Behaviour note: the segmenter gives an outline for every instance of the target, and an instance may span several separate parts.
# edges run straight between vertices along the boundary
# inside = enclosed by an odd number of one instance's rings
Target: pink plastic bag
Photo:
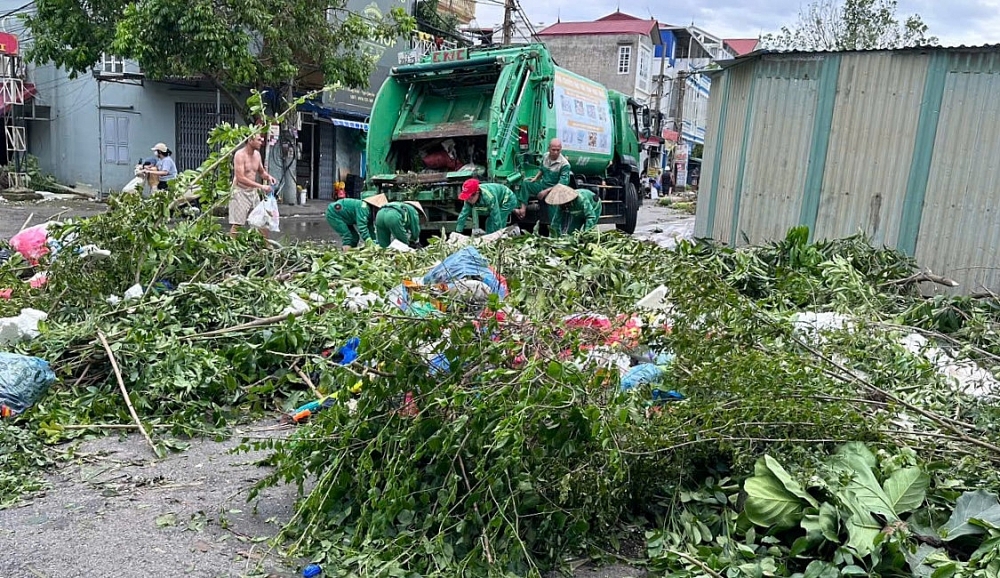
[[[39,258],[48,253],[50,249],[46,246],[47,236],[47,228],[46,224],[41,224],[26,229],[13,236],[10,241],[11,247],[27,259],[32,265],[37,264]]]

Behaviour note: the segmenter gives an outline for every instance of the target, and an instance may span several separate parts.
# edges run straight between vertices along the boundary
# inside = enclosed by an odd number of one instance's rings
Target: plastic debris
[[[27,228],[13,236],[10,240],[10,244],[13,249],[19,253],[33,265],[36,265],[41,257],[49,253],[49,249],[47,245],[48,236],[47,231],[48,223]]]
[[[33,309],[27,308],[21,310],[19,315],[15,317],[0,318],[0,345],[12,344],[22,340],[34,338],[39,335],[38,326],[39,322],[47,319],[47,313]]]
[[[0,353],[0,417],[9,417],[21,414],[38,401],[55,380],[55,375],[45,360],[39,358],[10,353]]]
[[[135,284],[127,289],[123,295],[124,300],[138,299],[142,297],[144,293],[144,290],[141,284]]]
[[[411,252],[415,250],[409,246],[402,242],[397,239],[395,239],[389,244],[388,248],[396,251],[403,252]]]
[[[381,302],[381,298],[376,294],[370,292],[366,292],[362,289],[357,287],[352,287],[347,291],[347,295],[344,301],[343,306],[354,312],[366,310]]]

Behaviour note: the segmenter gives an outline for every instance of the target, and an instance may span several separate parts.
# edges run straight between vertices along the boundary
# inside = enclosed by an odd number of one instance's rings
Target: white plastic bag
[[[279,232],[279,211],[276,199],[273,194],[268,194],[266,198],[255,207],[248,217],[247,222],[250,226],[260,229],[266,229],[273,232]]]

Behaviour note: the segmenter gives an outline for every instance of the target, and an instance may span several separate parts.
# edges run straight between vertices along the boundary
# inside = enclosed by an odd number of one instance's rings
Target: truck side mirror
[[[642,134],[642,138],[647,139],[649,139],[652,133],[650,128],[648,125],[643,128],[641,132]]]
[[[651,125],[651,118],[650,111],[648,107],[643,107],[642,114],[642,124],[648,133],[648,130]]]

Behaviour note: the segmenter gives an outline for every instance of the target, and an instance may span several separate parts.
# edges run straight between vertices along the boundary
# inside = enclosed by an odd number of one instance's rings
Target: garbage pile
[[[956,566],[975,571],[980,539],[907,558],[925,546],[959,499],[953,488],[1000,489],[992,464],[1000,460],[993,375],[1000,355],[999,310],[991,299],[920,296],[911,259],[856,238],[810,244],[800,230],[771,245],[738,250],[707,243],[681,243],[674,252],[621,235],[597,232],[557,239],[505,234],[484,243],[454,238],[404,253],[363,247],[346,253],[312,245],[271,246],[252,230],[233,239],[208,217],[166,222],[163,199],[122,198],[105,215],[51,226],[25,246],[12,247],[0,270],[0,286],[11,290],[0,303],[2,436],[33,436],[50,444],[101,431],[102,424],[134,424],[159,456],[173,436],[223,434],[238,421],[273,418],[294,430],[286,440],[261,442],[274,468],[257,489],[293,481],[306,488],[280,540],[345,575],[538,575],[574,555],[622,538],[664,573],[827,575],[857,566],[895,574]],[[850,442],[864,442],[878,463],[850,470],[898,500],[892,512],[852,509],[852,488],[839,503],[808,475]],[[887,533],[923,507],[924,496],[933,503],[920,533]],[[956,371],[979,376],[976,388],[955,387]],[[0,483],[0,504],[28,486]],[[793,509],[784,517],[757,515],[784,504]],[[902,494],[900,472],[920,488]],[[37,471],[20,469],[17,480],[37,480]],[[871,460],[853,445],[851,460]],[[977,537],[995,528],[976,522]],[[862,521],[876,533],[858,534]]]

